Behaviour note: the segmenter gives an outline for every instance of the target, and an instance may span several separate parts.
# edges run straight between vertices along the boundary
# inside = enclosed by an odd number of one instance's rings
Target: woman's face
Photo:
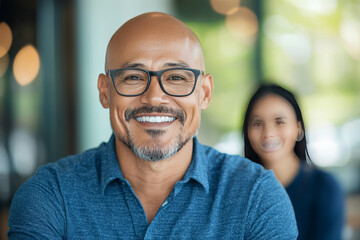
[[[300,121],[297,121],[294,109],[285,99],[277,95],[270,94],[263,97],[256,102],[249,117],[248,134],[249,140],[252,147],[259,156],[261,160],[264,164],[272,163],[277,160],[291,159],[294,155],[294,147],[298,136],[302,130]]]

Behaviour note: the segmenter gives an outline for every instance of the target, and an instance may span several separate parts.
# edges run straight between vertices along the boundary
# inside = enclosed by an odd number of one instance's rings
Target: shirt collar
[[[100,184],[102,194],[104,194],[107,186],[109,183],[117,179],[118,179],[122,182],[127,182],[124,178],[120,169],[116,153],[115,146],[115,137],[113,133],[108,142],[101,145],[100,156],[100,165],[99,165],[101,177]],[[206,154],[204,150],[204,146],[199,143],[195,136],[193,139],[193,151],[192,160],[184,176],[182,181],[186,182],[191,179],[195,180],[203,186],[206,192],[210,191],[209,190],[208,173],[208,162],[206,158]]]
[[[125,181],[122,174],[118,161],[115,148],[115,138],[114,134],[112,134],[108,142],[104,144],[101,146],[102,148],[100,152],[100,163],[99,165],[101,177],[100,178],[100,185],[102,193],[103,195],[105,192],[106,188],[109,183],[117,179],[121,181]]]
[[[209,189],[208,170],[208,160],[206,157],[205,147],[199,143],[198,139],[195,136],[193,139],[193,153],[192,160],[189,166],[187,171],[184,176],[183,180],[185,181],[189,179],[193,179],[202,185],[207,193],[208,193]]]

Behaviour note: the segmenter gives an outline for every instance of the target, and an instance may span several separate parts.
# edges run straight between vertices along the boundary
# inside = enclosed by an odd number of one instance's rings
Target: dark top
[[[202,145],[194,138],[193,158],[190,165],[182,180],[176,183],[173,190],[161,206],[152,222],[148,223],[144,210],[131,185],[123,176],[115,154],[114,134],[108,143],[103,144],[96,148],[75,156],[71,156],[54,163],[41,167],[34,176],[19,189],[13,199],[10,210],[8,239],[15,239],[102,239],[242,239],[263,240],[296,239],[297,235],[296,221],[290,200],[285,190],[275,178],[274,174],[259,165],[239,156],[223,154],[210,147]]]
[[[320,240],[338,240],[342,239],[342,234],[344,223],[344,194],[339,184],[333,176],[319,169],[310,166],[306,164],[302,164],[297,175],[290,185],[286,189],[294,207],[299,233],[298,240],[311,240],[315,239]]]

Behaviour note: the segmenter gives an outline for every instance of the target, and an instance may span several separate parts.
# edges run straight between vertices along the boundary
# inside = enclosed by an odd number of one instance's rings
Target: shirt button
[[[163,207],[168,204],[168,203],[167,199],[162,205],[162,207]]]

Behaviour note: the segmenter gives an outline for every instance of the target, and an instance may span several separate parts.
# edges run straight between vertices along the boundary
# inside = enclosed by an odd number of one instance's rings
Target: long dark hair
[[[244,121],[242,128],[242,131],[244,139],[244,151],[245,157],[257,163],[262,164],[259,156],[254,150],[251,145],[249,140],[248,133],[249,118],[254,106],[257,101],[266,96],[270,94],[276,95],[281,97],[285,100],[292,106],[294,110],[296,115],[297,121],[300,121],[304,136],[301,141],[297,141],[294,148],[294,152],[301,161],[306,161],[311,162],[307,147],[305,127],[300,108],[298,104],[294,95],[289,91],[277,85],[273,84],[262,84],[253,95],[250,100],[245,114]]]

